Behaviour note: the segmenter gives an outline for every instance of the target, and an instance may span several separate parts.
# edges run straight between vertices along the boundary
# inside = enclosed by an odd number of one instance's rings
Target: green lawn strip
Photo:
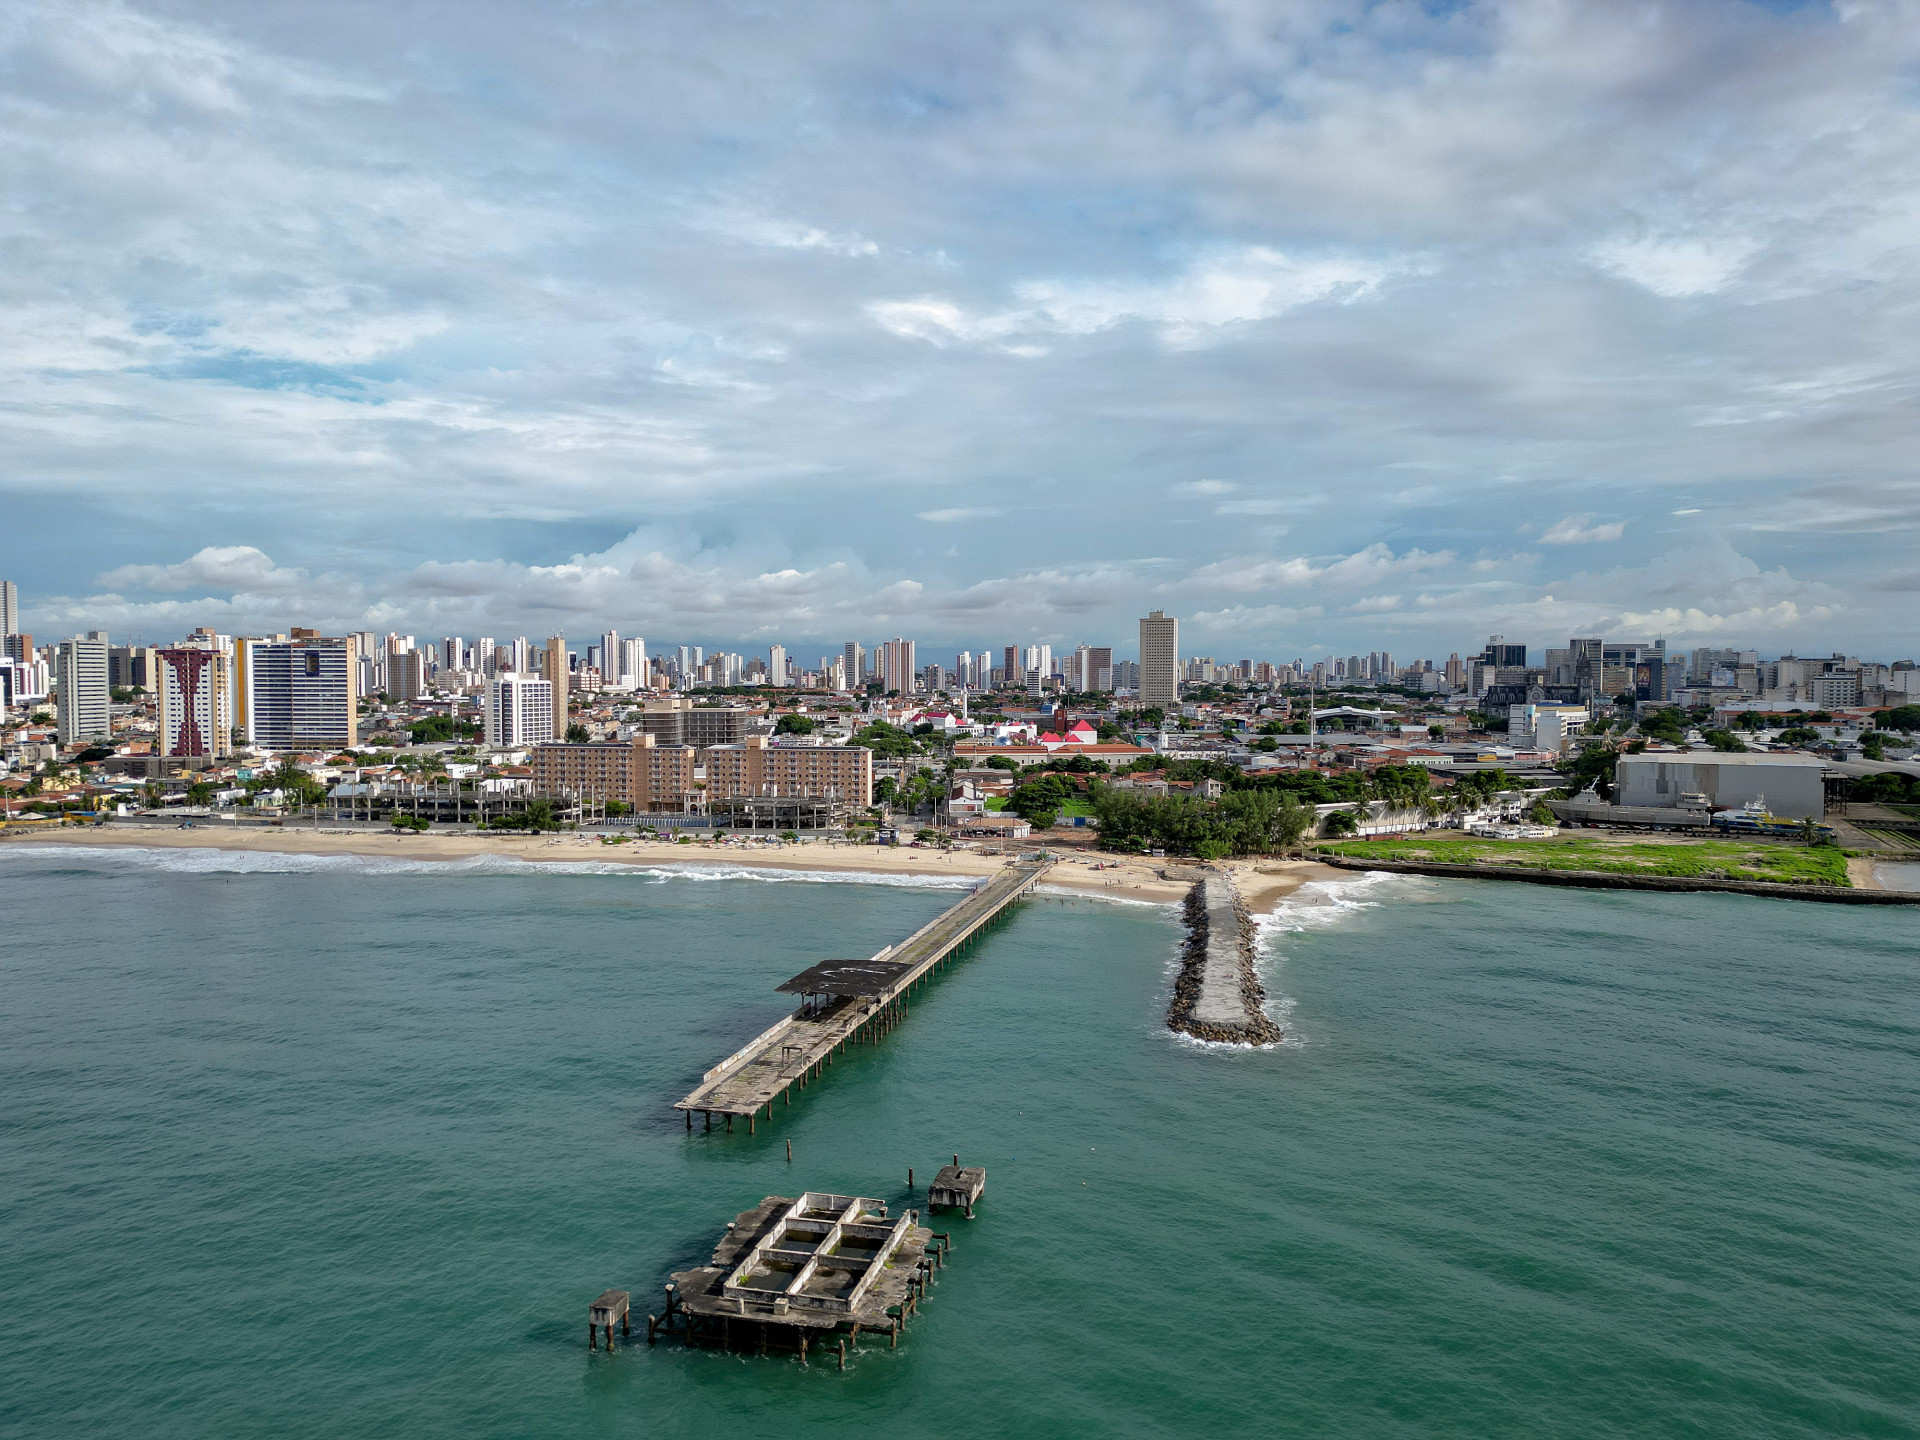
[[[1466,865],[1493,865],[1550,870],[1581,870],[1615,874],[1749,880],[1848,887],[1844,854],[1836,848],[1774,845],[1739,841],[1700,840],[1671,844],[1608,843],[1576,838],[1540,842],[1421,839],[1343,842],[1320,847],[1331,853],[1357,859],[1395,860]]]

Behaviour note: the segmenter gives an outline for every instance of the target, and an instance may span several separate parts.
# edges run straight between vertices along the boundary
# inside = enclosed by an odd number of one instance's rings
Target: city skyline
[[[911,636],[930,653],[1015,634],[1063,646],[1123,641],[1144,609],[1165,608],[1201,652],[1437,651],[1490,631],[1900,653],[1919,581],[1908,413],[1920,264],[1907,238],[1920,163],[1906,81],[1920,38],[1895,7],[1660,4],[1630,28],[1605,4],[1186,8],[1112,2],[949,12],[653,12],[584,11],[562,30],[536,11],[481,5],[419,37],[380,11],[260,6],[26,5],[2,41],[21,103],[0,120],[22,259],[8,278],[10,392],[0,467],[25,630],[169,638],[193,625],[585,635],[594,629],[810,649],[854,634]]]

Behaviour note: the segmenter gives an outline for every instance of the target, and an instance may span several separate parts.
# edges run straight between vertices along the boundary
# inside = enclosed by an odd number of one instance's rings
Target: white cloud
[[[1457,559],[1451,551],[1429,552],[1416,548],[1397,555],[1384,543],[1376,543],[1351,554],[1318,561],[1307,557],[1294,557],[1282,560],[1248,556],[1232,557],[1197,567],[1183,582],[1183,588],[1198,590],[1214,589],[1230,593],[1311,585],[1334,589],[1367,585],[1390,575],[1415,573],[1448,567]]]
[[[1216,479],[1203,479],[1190,481],[1179,482],[1172,487],[1175,494],[1197,496],[1222,496],[1234,493],[1241,488],[1237,483]]]
[[[1003,509],[995,507],[956,507],[918,512],[918,519],[935,523],[954,523],[979,519],[998,518],[1006,513]]]
[[[1586,544],[1616,541],[1624,534],[1625,522],[1594,524],[1591,513],[1565,517],[1547,529],[1540,537],[1543,543],[1558,545]]]
[[[987,344],[1018,335],[1049,334],[1090,335],[1129,321],[1156,326],[1165,342],[1178,346],[1200,344],[1223,327],[1272,318],[1318,301],[1353,301],[1373,293],[1390,275],[1410,267],[1348,257],[1301,260],[1265,246],[1253,246],[1200,259],[1176,276],[1161,282],[1033,280],[1014,287],[1021,306],[998,311],[971,312],[954,302],[936,297],[870,303],[868,311],[885,330],[940,346],[952,343]]]
[[[177,592],[193,589],[224,589],[253,592],[297,587],[307,581],[306,571],[277,567],[269,556],[254,546],[207,546],[183,562],[170,565],[128,565],[100,575],[99,582],[110,589],[136,588],[160,592]]]
[[[1661,296],[1672,298],[1714,294],[1728,287],[1758,248],[1757,243],[1746,239],[1671,238],[1607,241],[1592,251],[1594,262],[1604,269]]]

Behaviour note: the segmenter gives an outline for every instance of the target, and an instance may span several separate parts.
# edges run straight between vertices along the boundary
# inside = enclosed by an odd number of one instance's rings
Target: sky
[[[1377,649],[1444,660],[1497,632],[1539,648],[1577,634],[1900,660],[1920,652],[1916,381],[1920,338],[1920,3],[1311,0],[585,3],[10,0],[0,30],[0,574],[20,584],[24,627],[48,639],[88,628],[164,643],[203,623],[232,634],[305,626],[440,635],[622,634],[799,656],[905,635],[928,657],[1013,643],[1109,644],[1130,655],[1149,607],[1181,617],[1185,653],[1274,660]]]

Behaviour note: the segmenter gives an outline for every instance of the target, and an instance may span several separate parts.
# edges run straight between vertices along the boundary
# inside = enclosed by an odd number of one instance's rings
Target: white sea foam
[[[1308,881],[1276,904],[1271,912],[1256,919],[1254,929],[1255,964],[1261,984],[1267,995],[1266,1013],[1285,1032],[1282,1047],[1299,1046],[1309,1042],[1293,1023],[1297,1002],[1279,987],[1282,954],[1280,936],[1334,928],[1390,899],[1409,898],[1424,887],[1417,879],[1386,872],[1365,872],[1335,879]]]
[[[748,880],[772,883],[849,883],[906,888],[965,890],[983,877],[963,875],[908,875],[877,872],[787,869],[707,861],[645,865],[608,860],[523,858],[518,856],[480,855],[451,859],[253,851],[203,847],[190,848],[38,844],[0,848],[0,856],[36,857],[107,869],[115,863],[171,874],[224,874],[479,875],[588,875],[621,876],[657,883],[675,879],[690,881]]]
[[[1099,891],[1082,889],[1061,885],[1041,884],[1034,887],[1034,894],[1061,899],[1085,899],[1119,905],[1142,907],[1161,910],[1176,910],[1181,902],[1146,900]]]

